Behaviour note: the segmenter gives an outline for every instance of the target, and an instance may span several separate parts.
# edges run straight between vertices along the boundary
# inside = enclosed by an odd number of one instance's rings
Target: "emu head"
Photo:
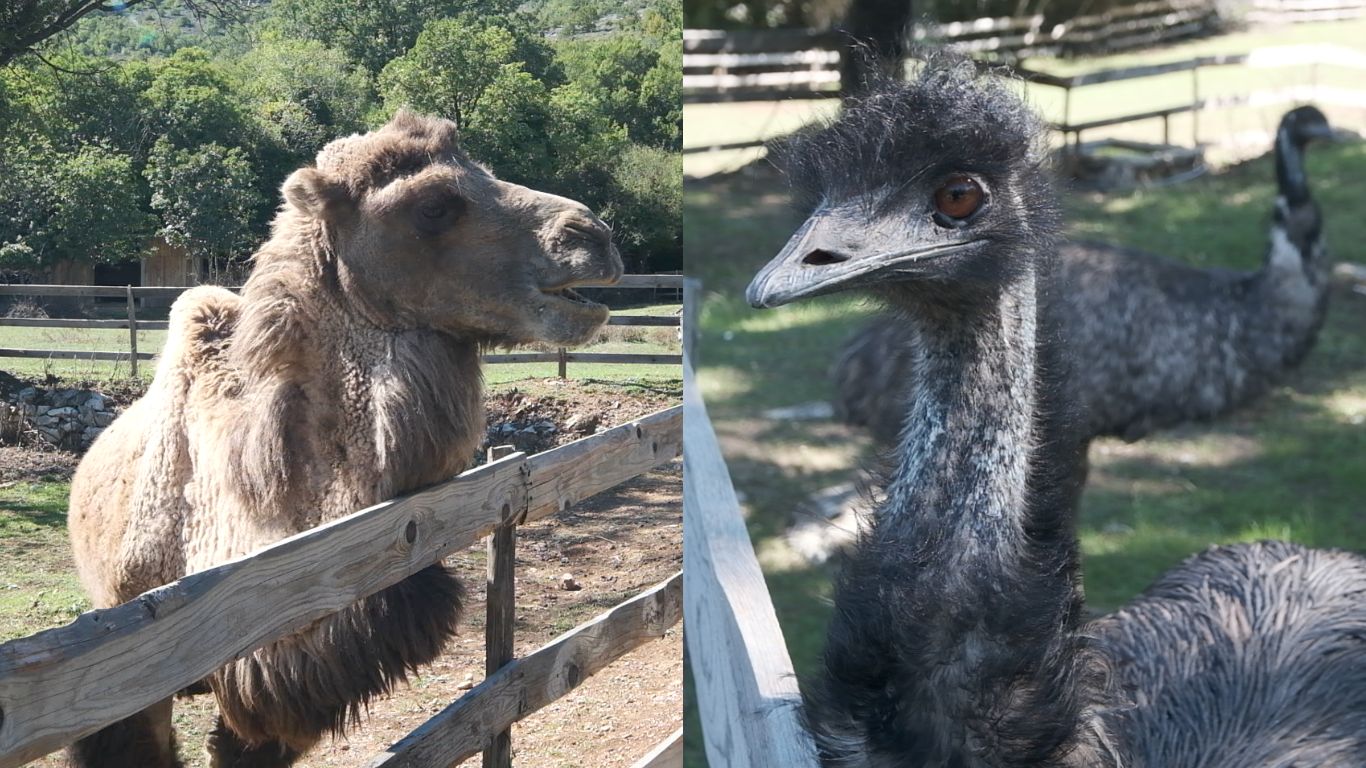
[[[470,159],[459,146],[456,126],[451,121],[401,112],[378,131],[336,140],[320,151],[316,167],[297,170],[284,184],[285,222],[320,224],[327,245],[322,250],[333,265],[342,295],[361,315],[383,328],[430,328],[492,345],[542,341],[570,345],[584,342],[607,320],[608,308],[584,299],[571,289],[578,285],[616,283],[624,269],[609,228],[582,203],[496,179],[491,171]]]
[[[1282,118],[1278,127],[1275,146],[1278,192],[1292,205],[1302,205],[1310,201],[1310,192],[1303,159],[1305,147],[1313,140],[1333,140],[1334,133],[1325,115],[1318,109],[1312,106],[1302,106],[1287,112]],[[1317,222],[1311,228],[1317,231]]]
[[[1053,239],[1058,226],[1057,206],[1041,163],[1045,155],[1040,121],[1004,81],[978,72],[969,61],[932,61],[910,82],[883,81],[873,85],[867,94],[849,102],[835,122],[803,132],[774,146],[771,154],[811,213],[780,253],[753,279],[747,297],[754,307],[772,307],[802,298],[858,287],[886,295],[908,291],[954,292],[967,288],[996,286]]]

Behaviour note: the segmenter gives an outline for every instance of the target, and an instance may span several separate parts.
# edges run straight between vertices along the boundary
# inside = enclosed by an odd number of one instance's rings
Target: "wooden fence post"
[[[558,356],[558,377],[562,379],[567,379],[567,349],[562,347],[557,350]]]
[[[134,379],[138,377],[138,359],[136,306],[132,286],[128,285],[126,289],[127,313],[129,329],[130,348],[131,352],[130,357],[131,375]]]
[[[516,524],[510,521],[498,526],[488,539],[486,582],[486,677],[514,659],[515,585],[515,562]],[[509,728],[494,735],[482,758],[483,768],[511,768],[511,733]],[[515,446],[491,446],[488,451],[488,459],[490,463],[515,452]]]
[[[702,284],[701,280],[696,278],[686,278],[684,282],[681,325],[682,341],[685,357],[695,366],[698,359],[698,343],[700,331],[700,307]]]

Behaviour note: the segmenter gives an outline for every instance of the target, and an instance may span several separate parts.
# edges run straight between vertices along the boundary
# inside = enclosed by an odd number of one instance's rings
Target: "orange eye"
[[[934,204],[937,211],[947,217],[958,220],[966,219],[980,208],[985,197],[983,189],[976,181],[967,176],[957,175],[949,178],[934,194]]]

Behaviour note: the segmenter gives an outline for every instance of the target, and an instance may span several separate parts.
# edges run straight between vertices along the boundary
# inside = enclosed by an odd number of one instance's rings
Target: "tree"
[[[27,2],[7,2],[0,6],[0,67],[6,66],[21,56],[38,53],[41,44],[53,36],[70,28],[82,19],[97,13],[121,13],[144,0],[121,0],[107,6],[103,0],[31,0]],[[184,0],[185,6],[195,13],[210,16],[232,17],[240,14],[251,5],[251,0]]]
[[[277,0],[271,7],[272,20],[287,36],[318,40],[329,48],[337,49],[373,75],[380,73],[388,63],[410,51],[429,22],[452,18],[465,14],[487,18],[506,17],[516,12],[515,0]]]
[[[682,93],[680,76],[682,57],[682,38],[670,34],[661,40],[632,30],[597,39],[572,40],[560,45],[560,55],[568,79],[581,88],[586,96],[596,101],[601,112],[611,120],[626,127],[632,141],[648,145],[681,148]]]
[[[681,231],[682,211],[682,156],[678,152],[655,147],[631,146],[624,151],[612,171],[614,188],[609,206],[604,214],[615,228],[617,240],[632,273],[683,269],[683,257]]]
[[[407,54],[390,62],[379,76],[379,86],[391,111],[405,105],[451,118],[461,127],[468,127],[486,90],[499,78],[508,76],[505,66],[522,72],[522,63],[517,57],[517,41],[509,29],[469,17],[434,22],[427,27]]]
[[[61,153],[47,143],[29,144],[22,149],[11,145],[3,146],[5,160],[0,163],[0,269],[42,269],[60,259],[112,263],[138,258],[144,253],[155,222],[138,204],[143,193],[129,156],[103,145],[85,145],[69,153]]]
[[[186,48],[178,51],[158,68],[145,93],[150,131],[178,147],[191,147],[214,142],[227,146],[252,144],[255,134],[224,67],[199,48]]]
[[[278,160],[290,166],[284,173],[309,160],[331,139],[365,129],[367,116],[374,106],[373,90],[365,70],[348,61],[342,53],[325,47],[315,40],[290,40],[271,35],[267,37],[243,57],[236,68],[239,92],[245,104],[284,155]]]
[[[160,216],[162,225],[157,232],[171,244],[186,249],[192,256],[207,261],[212,271],[250,252],[257,235],[252,226],[253,214],[262,204],[255,174],[245,153],[240,149],[211,142],[191,149],[178,148],[163,137],[157,141],[145,172],[151,189],[151,206]]]

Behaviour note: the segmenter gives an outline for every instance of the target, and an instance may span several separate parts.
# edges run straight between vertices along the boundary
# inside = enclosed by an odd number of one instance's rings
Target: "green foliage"
[[[606,215],[616,229],[616,238],[625,258],[637,264],[636,271],[645,272],[680,270],[683,266],[682,239],[678,224],[682,219],[682,157],[677,151],[636,145],[627,148],[612,171],[616,190]]]
[[[523,68],[517,56],[517,41],[512,30],[486,19],[462,17],[433,22],[421,33],[412,49],[386,66],[379,76],[379,86],[391,111],[406,105],[418,110],[446,115],[463,127],[473,123],[481,98],[494,82],[501,79],[500,90],[525,90],[512,82]]]
[[[365,119],[374,106],[373,89],[366,71],[347,60],[344,55],[313,40],[290,40],[271,35],[241,58],[236,70],[240,96],[279,150],[286,154],[290,167],[309,162],[330,139],[365,129]]]
[[[242,141],[250,131],[243,109],[224,68],[200,48],[187,48],[179,51],[158,68],[145,94],[148,103],[150,128],[154,134],[163,137],[176,147],[189,147],[214,142],[231,145]]]
[[[682,35],[655,37],[632,31],[597,39],[570,40],[559,49],[567,77],[596,102],[600,111],[610,119],[627,127],[630,140],[643,144],[681,148],[681,79]]]
[[[633,0],[584,6],[504,0],[327,0],[223,1],[244,11],[236,25],[196,16],[181,0],[147,0],[130,11],[95,13],[50,44],[44,54],[55,68],[28,57],[0,70],[0,266],[43,270],[60,259],[116,261],[140,256],[155,233],[214,264],[244,258],[266,231],[284,178],[335,138],[374,127],[402,105],[458,120],[466,149],[504,179],[580,199],[613,222],[634,270],[645,264],[679,264],[676,187],[665,152],[636,151],[642,145],[677,150],[681,141],[680,81],[681,8],[670,0]],[[592,28],[594,40],[566,38],[575,30]]]
[[[165,137],[155,144],[145,172],[151,191],[150,206],[161,216],[162,226],[157,232],[172,245],[185,248],[192,256],[209,259],[244,253],[253,243],[252,215],[261,202],[256,186],[256,176],[245,153],[238,148],[209,143],[190,149],[178,149]]]
[[[464,13],[477,14],[487,18],[506,17],[515,11],[516,4],[507,0],[278,0],[271,5],[271,21],[288,37],[317,40],[326,46],[337,50],[373,74],[378,74],[391,61],[401,56],[411,48],[429,22],[456,17]]]

